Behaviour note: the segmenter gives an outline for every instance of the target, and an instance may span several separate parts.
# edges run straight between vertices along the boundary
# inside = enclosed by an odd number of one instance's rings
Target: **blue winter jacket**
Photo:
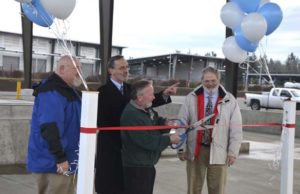
[[[67,160],[71,166],[70,171],[74,172],[77,166],[79,147],[80,124],[81,102],[81,98],[78,92],[67,85],[58,75],[54,73],[47,79],[43,81],[34,91],[35,99],[33,109],[31,125],[31,131],[29,139],[27,163],[27,169],[29,172],[42,173],[55,173],[57,170],[56,164],[63,162]]]

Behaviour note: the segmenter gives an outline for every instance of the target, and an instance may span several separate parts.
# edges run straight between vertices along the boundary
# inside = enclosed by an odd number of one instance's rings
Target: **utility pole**
[[[100,18],[100,48],[101,68],[101,85],[105,84],[108,78],[107,63],[111,56],[112,44],[112,40],[113,22],[113,18],[114,0],[100,0],[99,4]]]
[[[172,63],[172,56],[170,53],[170,55],[169,58],[170,56],[169,61],[169,68],[168,77],[170,81],[172,79],[171,76],[172,65],[171,67]]]
[[[31,88],[32,84],[32,43],[33,25],[31,21],[24,16],[22,8],[21,7],[21,12],[22,12],[21,16],[22,26],[22,31],[23,49],[24,69],[24,83],[23,87],[26,88]]]

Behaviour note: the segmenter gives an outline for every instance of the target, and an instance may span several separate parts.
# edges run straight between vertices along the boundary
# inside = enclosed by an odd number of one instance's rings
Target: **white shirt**
[[[121,84],[118,82],[110,78],[110,79],[112,82],[118,89],[120,92],[121,87],[123,87],[123,83]]]

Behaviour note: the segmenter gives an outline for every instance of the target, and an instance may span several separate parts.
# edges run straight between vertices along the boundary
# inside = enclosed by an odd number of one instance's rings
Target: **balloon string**
[[[66,24],[66,23],[63,22],[62,28],[60,28],[59,21],[55,20],[54,23],[54,28],[49,27],[50,31],[56,36],[58,45],[60,45],[62,49],[66,52],[69,57],[70,55],[70,57],[75,68],[86,90],[88,91],[89,89],[86,82],[83,77],[82,74],[82,73],[78,68],[73,58],[72,59],[72,54],[70,50],[73,50],[72,49],[72,45],[71,39],[69,45],[70,45],[70,49],[68,47],[68,43],[69,42],[65,41],[65,38],[69,29]],[[60,29],[64,29],[62,31],[58,30]]]
[[[84,86],[87,91],[89,90],[87,84],[82,75],[82,73],[78,68],[67,45],[67,43],[64,36],[66,35],[69,30],[70,29],[66,27],[68,26],[63,22],[63,28],[59,28],[59,23],[54,21],[54,26],[56,29],[50,27],[51,23],[47,20],[47,18],[42,15],[39,15],[39,14],[36,8],[32,3],[28,3],[28,5],[32,7],[33,12],[36,16],[37,17],[39,16],[47,25],[52,33],[56,36],[58,44],[63,48],[70,57],[75,68]],[[72,49],[72,43],[70,39],[70,44],[71,48],[69,49]],[[63,29],[62,32],[58,29]],[[24,17],[24,14],[21,15]]]
[[[273,87],[275,87],[274,82],[272,78],[269,70],[268,63],[266,57],[266,49],[264,49],[263,44],[260,43],[260,47],[259,48],[262,58],[262,60],[258,60],[258,61],[260,64],[260,65],[265,67],[266,72],[267,76],[268,74],[269,80],[268,82],[272,84]]]

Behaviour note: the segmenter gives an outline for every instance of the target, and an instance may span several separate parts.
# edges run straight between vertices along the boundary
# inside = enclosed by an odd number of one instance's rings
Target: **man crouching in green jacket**
[[[121,131],[121,136],[123,145],[122,150],[122,154],[124,174],[125,194],[152,194],[154,185],[156,171],[154,165],[158,162],[161,152],[171,144],[179,144],[180,138],[177,133],[170,135],[163,135],[163,133],[168,133],[169,130],[139,130],[137,131]],[[151,81],[139,81],[132,85],[131,101],[127,105],[124,110],[121,117],[121,126],[144,126],[165,125],[169,121],[166,119],[158,116],[158,113],[151,108],[154,98],[154,91]]]

